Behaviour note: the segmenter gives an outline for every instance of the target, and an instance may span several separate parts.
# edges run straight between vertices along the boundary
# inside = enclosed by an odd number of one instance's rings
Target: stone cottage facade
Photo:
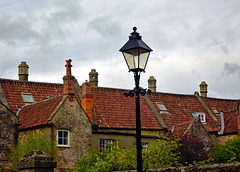
[[[58,152],[57,159],[57,166],[56,171],[66,171],[74,167],[76,162],[85,155],[88,154],[91,143],[92,124],[88,116],[82,108],[79,95],[82,94],[75,87],[76,81],[75,77],[71,75],[71,60],[67,60],[66,70],[66,74],[63,78],[63,84],[53,84],[43,83],[29,82],[26,76],[24,79],[19,81],[1,79],[1,85],[3,89],[4,96],[9,106],[16,114],[8,112],[10,115],[14,115],[16,125],[18,125],[18,134],[18,138],[23,138],[28,132],[36,133],[36,131],[43,130],[48,133],[50,139],[56,140]],[[1,117],[1,122],[5,123],[9,122]],[[9,128],[11,128],[10,124],[7,124]],[[15,102],[11,100],[15,98]],[[4,111],[6,115],[6,107]],[[8,139],[4,140],[8,142]]]

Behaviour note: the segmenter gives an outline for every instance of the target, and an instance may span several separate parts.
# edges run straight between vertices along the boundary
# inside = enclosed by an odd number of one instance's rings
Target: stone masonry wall
[[[193,166],[174,167],[170,167],[160,168],[144,170],[142,171],[147,172],[239,172],[240,170],[240,162],[236,162],[238,163],[224,163],[220,164],[204,165],[195,167]],[[123,171],[126,172],[137,172],[137,170],[129,170],[127,171]]]
[[[17,118],[14,114],[9,111],[0,103],[0,165],[5,167],[8,168],[10,167],[10,163],[9,162],[8,157],[10,150],[11,147],[16,143],[17,139],[17,122],[18,122]]]
[[[79,102],[74,97],[70,97],[73,95],[67,95],[69,96],[66,100],[62,105],[55,116],[52,121],[55,127],[55,135],[57,138],[57,130],[60,129],[68,130],[69,132],[70,147],[58,147],[57,168],[56,172],[57,171],[66,171],[69,169],[74,167],[77,161],[81,159],[84,155],[88,154],[89,150],[91,146],[92,128],[92,124],[82,108]]]

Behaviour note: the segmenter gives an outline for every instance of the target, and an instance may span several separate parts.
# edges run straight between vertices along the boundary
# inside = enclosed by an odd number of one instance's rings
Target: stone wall
[[[58,146],[57,169],[56,171],[66,171],[71,168],[74,168],[75,164],[79,160],[85,155],[89,153],[89,149],[91,146],[92,128],[92,124],[90,120],[82,108],[78,100],[70,95],[68,95],[67,99],[63,99],[65,100],[54,116],[51,122],[54,126],[54,138],[56,138],[58,129],[63,130],[68,130],[69,132],[69,146]]]
[[[219,144],[223,144],[229,139],[233,139],[239,136],[236,134],[235,135],[233,134],[231,135],[221,135],[217,137],[216,142]]]
[[[16,116],[6,107],[0,102],[0,166],[3,166],[7,168],[11,167],[9,162],[8,157],[10,150],[10,149],[17,141],[17,124],[18,120]]]
[[[149,169],[145,171],[147,172],[184,172],[218,172],[236,172],[240,171],[240,162],[236,162],[238,163],[233,163],[219,164],[205,165],[194,167],[171,167],[167,168]]]
[[[143,170],[145,172],[239,172],[240,170],[240,162],[236,162],[238,163],[224,163],[220,164],[204,165],[195,167],[193,166],[175,167],[169,167],[153,169]],[[137,170],[129,170],[127,171],[123,171],[126,172],[137,172]]]

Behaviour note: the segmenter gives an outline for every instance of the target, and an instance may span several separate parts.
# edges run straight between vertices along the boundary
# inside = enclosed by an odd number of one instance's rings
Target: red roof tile
[[[18,108],[24,106],[24,102],[21,93],[30,93],[33,95],[35,102],[39,102],[46,99],[57,96],[62,95],[63,85],[64,84],[47,83],[37,82],[33,82],[27,81],[27,82],[15,80],[4,79],[0,79],[0,83],[4,92],[6,98],[9,106],[11,110],[15,113],[17,112]]]
[[[52,113],[56,108],[61,101],[63,97],[64,96],[60,96],[52,98],[51,98],[38,103],[32,104],[33,105],[24,106],[20,111],[18,115],[20,123],[19,121],[19,125],[20,124],[19,128],[20,130],[34,127],[38,127],[44,125],[46,125],[48,121],[47,121],[50,116]]]
[[[191,122],[192,120],[188,121],[182,123],[178,123],[174,125],[173,132],[172,131],[171,136],[182,136]]]
[[[225,135],[227,133],[237,132],[237,112],[237,108],[238,102],[237,100],[225,99],[207,98],[203,98],[203,99],[209,108],[215,107],[218,112],[223,112],[224,118],[224,122],[225,126],[224,131]],[[221,119],[219,115],[215,115],[219,121],[221,124]]]
[[[156,103],[157,102],[161,102],[164,104],[168,111],[168,113],[161,113],[160,114],[168,127],[169,128],[171,129],[174,124],[181,124],[192,119],[193,119],[192,113],[199,112],[205,113],[206,115],[206,121],[208,121],[204,125],[208,132],[209,131],[218,131],[219,129],[212,120],[203,107],[196,97],[193,95],[170,94],[168,94],[170,93],[153,93],[149,95],[149,97],[152,101],[152,102],[159,111],[160,112],[160,110]]]
[[[94,111],[96,118],[99,127],[108,128],[130,129],[134,129],[136,128],[135,115],[136,117],[135,108],[135,99],[130,97],[127,97],[123,96],[124,92],[128,92],[129,90],[118,89],[108,88],[103,88],[97,87],[99,88],[93,88],[92,92],[93,96],[94,106]],[[142,129],[162,129],[162,128],[155,117],[145,101],[141,96],[140,101],[141,121],[141,125]]]

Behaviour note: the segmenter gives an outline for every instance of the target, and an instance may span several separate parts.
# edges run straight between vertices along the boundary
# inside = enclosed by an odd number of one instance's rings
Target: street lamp
[[[139,87],[140,75],[141,72],[145,72],[146,65],[149,57],[150,53],[152,50],[148,45],[143,42],[141,37],[138,32],[136,32],[137,28],[135,27],[134,26],[133,31],[129,37],[129,41],[118,51],[121,51],[124,57],[130,72],[130,71],[134,73],[135,84],[135,88],[127,93],[124,93],[124,96],[128,97],[126,96],[134,97],[134,92],[135,94],[136,114],[136,134],[137,154],[137,170],[138,172],[142,172],[142,154],[141,135],[141,128],[140,107],[140,93],[143,97],[146,93],[149,93],[152,91],[150,90],[143,89]]]

